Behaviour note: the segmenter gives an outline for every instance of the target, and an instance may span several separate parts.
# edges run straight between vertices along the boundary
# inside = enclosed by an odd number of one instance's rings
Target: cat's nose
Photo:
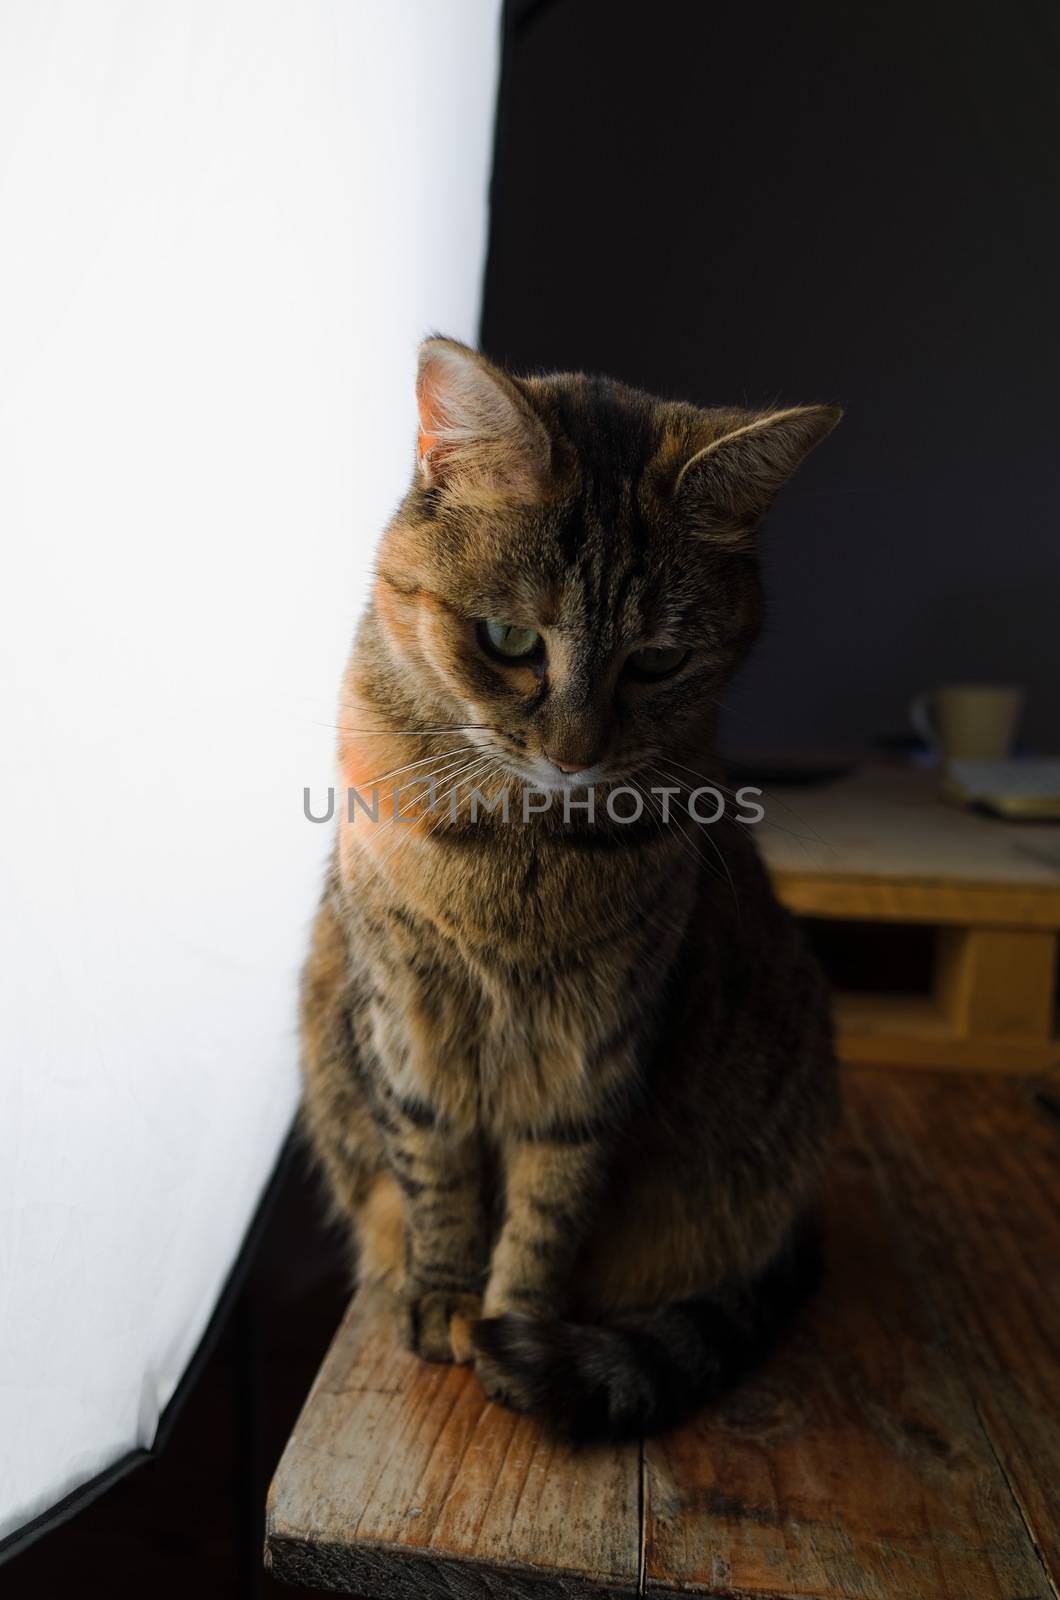
[[[595,765],[598,759],[595,755],[570,759],[566,757],[562,758],[550,753],[546,752],[546,758],[557,768],[566,775],[571,775],[590,768]]]

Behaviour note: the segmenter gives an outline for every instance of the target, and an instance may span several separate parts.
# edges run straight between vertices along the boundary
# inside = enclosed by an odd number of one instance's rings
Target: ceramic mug
[[[913,728],[929,747],[940,751],[945,760],[1004,760],[1010,755],[1024,699],[1024,690],[1019,687],[984,684],[952,684],[917,695],[911,703],[909,714]]]

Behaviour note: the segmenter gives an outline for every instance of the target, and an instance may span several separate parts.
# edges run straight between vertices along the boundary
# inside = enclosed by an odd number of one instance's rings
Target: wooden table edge
[[[1060,884],[1008,883],[911,875],[797,871],[785,869],[770,869],[775,892],[789,910],[802,915],[885,921],[917,921],[1060,930]]]
[[[315,1539],[298,1530],[267,1525],[264,1546],[266,1566],[280,1582],[305,1583],[305,1571],[333,1562],[336,1573],[346,1567],[354,1577],[359,1560],[383,1570],[393,1567],[395,1580],[406,1579],[419,1569],[446,1570],[441,1582],[463,1575],[479,1584],[484,1580],[496,1587],[498,1594],[505,1594],[517,1583],[546,1599],[553,1594],[565,1600],[634,1600],[645,1592],[636,1572],[624,1577],[613,1574],[590,1578],[586,1573],[564,1566],[547,1567],[517,1562],[501,1563],[493,1559],[466,1554],[372,1540],[343,1543]],[[358,1590],[345,1586],[332,1591],[356,1595]],[[755,1600],[770,1600],[766,1595]]]

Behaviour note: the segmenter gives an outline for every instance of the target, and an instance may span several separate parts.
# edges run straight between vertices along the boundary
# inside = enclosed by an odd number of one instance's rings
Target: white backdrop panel
[[[206,1324],[296,1107],[295,981],[328,841],[301,816],[302,787],[331,781],[332,701],[377,531],[402,492],[412,460],[414,344],[434,327],[473,340],[478,312],[495,87],[499,0],[141,0],[7,0],[0,10],[0,656],[3,843],[0,889],[0,1537],[138,1445],[146,1447]]]

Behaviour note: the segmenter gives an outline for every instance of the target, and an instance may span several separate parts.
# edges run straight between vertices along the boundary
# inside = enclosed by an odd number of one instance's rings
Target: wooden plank
[[[957,1076],[974,1073],[1019,1077],[1051,1070],[1060,1063],[1060,1041],[1030,1041],[987,1038],[933,1037],[922,1034],[885,1033],[881,1031],[870,1034],[840,1033],[837,1039],[837,1055],[844,1065],[885,1065],[929,1072],[943,1072]]]
[[[487,1403],[469,1370],[423,1364],[401,1348],[394,1312],[385,1297],[361,1291],[352,1302],[276,1471],[267,1511],[266,1558],[276,1576],[285,1581],[362,1595],[499,1597],[604,1597],[636,1594],[640,1555],[640,1468],[638,1446],[574,1449],[558,1442],[532,1422]]]
[[[895,1225],[914,1239],[918,1274],[932,1283],[948,1339],[958,1355],[994,1455],[1012,1489],[1043,1565],[1040,1593],[1054,1597],[1060,1590],[1060,1118],[1038,1099],[1031,1084],[969,1078],[955,1094],[950,1082],[917,1077],[916,1093],[902,1076],[855,1073],[848,1087],[849,1115],[860,1126],[862,1147],[871,1151],[879,1184],[886,1192]]]
[[[689,1427],[645,1444],[646,1580],[648,1590],[763,1597],[815,1597],[819,1600],[966,1600],[1030,1600],[1048,1593],[1041,1563],[1003,1466],[951,1345],[952,1334],[935,1277],[925,1273],[908,1237],[921,1220],[922,1205],[911,1207],[898,1228],[865,1140],[847,1135],[840,1144],[828,1198],[828,1269],[821,1295],[762,1375]],[[911,1105],[926,1077],[871,1074],[874,1084],[900,1083]],[[946,1079],[947,1116],[963,1115],[964,1087]],[[990,1162],[991,1142],[985,1132],[976,1148],[980,1163]],[[1036,1468],[1028,1464],[1026,1497],[1031,1499]],[[990,1089],[1010,1087],[1001,1080],[982,1080]],[[954,1215],[950,1227],[968,1226]]]
[[[983,818],[942,802],[932,777],[877,768],[844,782],[801,794],[787,821],[801,827],[761,828],[757,835],[780,898],[797,915],[843,920],[926,923],[938,928],[938,966],[934,995],[838,994],[836,998],[837,1054],[846,1063],[879,1063],[959,1071],[1045,1072],[1060,1064],[1060,1040],[1054,1036],[1056,930],[1060,927],[1060,874],[1041,850],[1044,837],[1034,830],[1039,853],[1027,850],[1027,834],[1020,826]],[[1049,828],[1044,843],[1060,843],[1060,828]]]
[[[362,1294],[347,1315],[285,1453],[270,1495],[266,1552],[277,1577],[364,1596],[528,1597],[693,1593],[765,1600],[1057,1600],[1060,1565],[1060,1230],[1056,1181],[1060,1120],[1038,1109],[1026,1082],[852,1070],[845,1075],[848,1115],[827,1196],[827,1274],[822,1291],[762,1373],[686,1427],[638,1447],[580,1451],[559,1445],[531,1422],[487,1405],[468,1371],[423,1366],[401,1350],[387,1302]]]
[[[998,886],[1002,891],[1017,886],[1041,891],[1055,904],[1060,896],[1060,871],[1048,861],[1048,852],[1060,849],[1060,825],[1023,825],[983,816],[945,801],[940,795],[937,776],[877,765],[841,782],[781,793],[767,789],[762,799],[766,821],[755,826],[755,837],[772,869],[795,880],[830,878],[973,887]],[[1030,838],[1037,851],[1026,848]]]
[[[982,1036],[1048,1039],[1052,1031],[1056,977],[1057,940],[1054,932],[974,928],[941,930],[938,942],[936,990],[940,1006],[961,1034]]]
[[[772,880],[779,898],[794,914],[837,919],[967,925],[1021,929],[1055,929],[1060,927],[1060,886],[986,885],[980,883],[894,877],[885,880],[863,875],[796,872],[778,869],[770,863]]]
[[[890,1064],[938,1071],[985,1072],[1018,1075],[1046,1072],[1060,1063],[1060,1038],[1044,1036],[976,1035],[962,1034],[933,998],[926,996],[838,991],[833,997],[837,1054],[843,1063],[874,1065]]]

